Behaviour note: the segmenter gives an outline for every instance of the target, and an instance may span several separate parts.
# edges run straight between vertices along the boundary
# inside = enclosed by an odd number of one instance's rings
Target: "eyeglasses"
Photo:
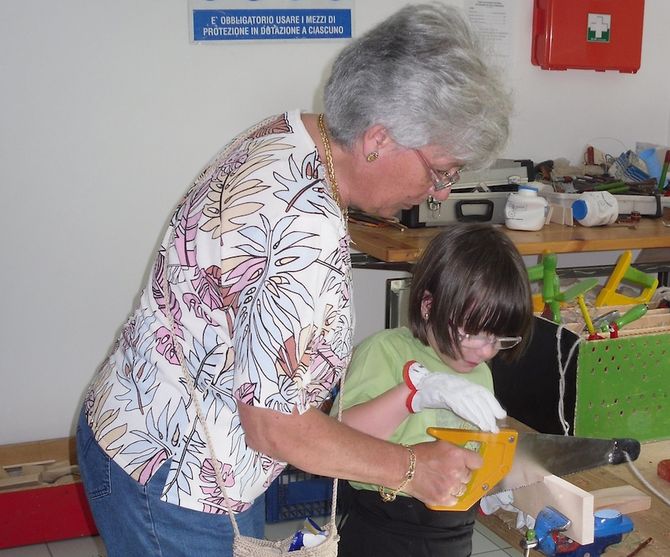
[[[417,149],[412,149],[419,157],[431,176],[434,190],[438,191],[450,188],[459,181],[461,169],[459,168],[448,171],[437,170],[432,167],[421,151]]]
[[[496,337],[492,335],[480,334],[474,335],[458,332],[458,339],[462,348],[479,349],[489,346],[495,347],[496,350],[505,350],[510,349],[518,345],[522,340],[522,336],[506,337]]]

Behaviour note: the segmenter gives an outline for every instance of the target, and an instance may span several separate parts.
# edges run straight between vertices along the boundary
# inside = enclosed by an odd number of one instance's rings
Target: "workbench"
[[[546,251],[558,254],[603,251],[632,250],[654,248],[670,248],[670,228],[664,225],[664,219],[670,220],[670,211],[665,209],[664,218],[643,218],[634,225],[611,225],[599,227],[568,226],[552,223],[546,225],[539,231],[524,231],[510,230],[501,225],[501,229],[505,231],[515,244],[522,255],[539,255]],[[371,227],[356,223],[350,223],[349,228],[353,248],[384,262],[391,263],[415,262],[432,238],[440,232],[440,227],[409,228],[402,230],[390,227]]]
[[[670,208],[665,208],[663,218],[643,218],[632,227],[624,225],[611,225],[600,227],[565,226],[553,223],[546,225],[539,231],[515,231],[500,227],[512,239],[520,253],[525,256],[540,255],[545,252],[560,254],[606,251],[641,250],[654,256],[647,259],[653,263],[646,267],[636,262],[636,267],[647,272],[656,271],[666,276],[659,284],[666,284],[670,262],[670,227],[665,226],[664,221],[670,221]],[[432,238],[441,231],[439,226],[400,230],[389,227],[372,227],[350,222],[349,229],[353,248],[384,265],[409,268],[418,258]],[[635,528],[619,545],[610,547],[604,555],[608,557],[626,557],[650,536],[654,541],[640,551],[639,557],[670,557],[670,507],[650,493],[652,498],[651,509],[629,514]],[[639,481],[626,464],[615,466],[607,466],[567,476],[566,480],[588,491],[630,484],[648,493],[647,488]],[[646,479],[666,497],[670,497],[670,484],[657,476],[656,467],[659,460],[670,458],[670,439],[642,445],[641,455],[634,464]],[[523,533],[513,528],[515,516],[504,510],[490,516],[479,516],[479,521],[514,547],[518,548]],[[532,551],[533,556],[541,556],[538,552]]]
[[[630,484],[651,496],[651,509],[644,511],[640,511],[628,514],[634,525],[634,530],[625,536],[620,544],[608,548],[604,555],[608,557],[627,557],[642,542],[651,536],[652,542],[639,553],[639,557],[670,557],[670,508],[657,497],[649,492],[647,488],[638,479],[627,464],[621,464],[602,467],[570,475],[563,478],[571,483],[587,491]],[[641,455],[633,464],[646,480],[666,498],[670,498],[670,483],[658,477],[656,469],[659,460],[670,458],[670,440],[642,444]],[[478,515],[478,521],[514,547],[519,549],[522,533],[514,528],[514,515],[506,511],[499,511],[490,516]],[[536,551],[531,551],[533,557],[543,555]]]

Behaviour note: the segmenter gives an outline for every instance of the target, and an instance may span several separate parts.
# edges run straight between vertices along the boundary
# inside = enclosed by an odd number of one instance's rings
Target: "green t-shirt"
[[[403,382],[403,367],[408,360],[415,360],[421,363],[430,371],[453,374],[471,381],[493,391],[493,384],[490,369],[485,363],[480,364],[467,374],[455,372],[444,363],[430,346],[424,345],[405,327],[381,331],[367,338],[356,347],[347,372],[344,388],[343,410],[375,398],[390,389]],[[439,409],[427,409],[409,415],[390,436],[389,441],[396,443],[415,444],[435,439],[425,432],[428,426],[468,429],[475,429],[473,425],[449,410]],[[352,482],[352,486],[361,489],[377,490],[377,486]],[[337,415],[337,400],[330,414]]]

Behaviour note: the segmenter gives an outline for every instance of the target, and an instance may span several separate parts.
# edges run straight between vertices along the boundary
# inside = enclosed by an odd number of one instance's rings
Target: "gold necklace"
[[[345,222],[348,220],[348,207],[344,206],[339,191],[335,171],[333,158],[331,149],[331,145],[326,131],[325,122],[325,117],[323,113],[320,113],[318,119],[318,125],[324,149],[328,179],[331,185],[332,191],[332,195],[336,203],[342,212]]]

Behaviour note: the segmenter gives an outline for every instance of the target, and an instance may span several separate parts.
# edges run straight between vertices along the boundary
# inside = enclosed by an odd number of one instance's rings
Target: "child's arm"
[[[504,418],[506,414],[492,393],[483,387],[456,376],[438,372],[433,373],[417,362],[408,361],[403,371],[404,382],[393,387],[377,397],[344,410],[342,421],[349,426],[381,439],[388,439],[408,415],[426,408],[441,408],[448,409],[485,431],[498,432],[498,427],[495,420]]]
[[[381,439],[388,439],[401,423],[409,414],[406,402],[411,390],[405,383],[401,383],[375,398],[360,404],[351,407],[343,411],[342,421],[351,427]]]

